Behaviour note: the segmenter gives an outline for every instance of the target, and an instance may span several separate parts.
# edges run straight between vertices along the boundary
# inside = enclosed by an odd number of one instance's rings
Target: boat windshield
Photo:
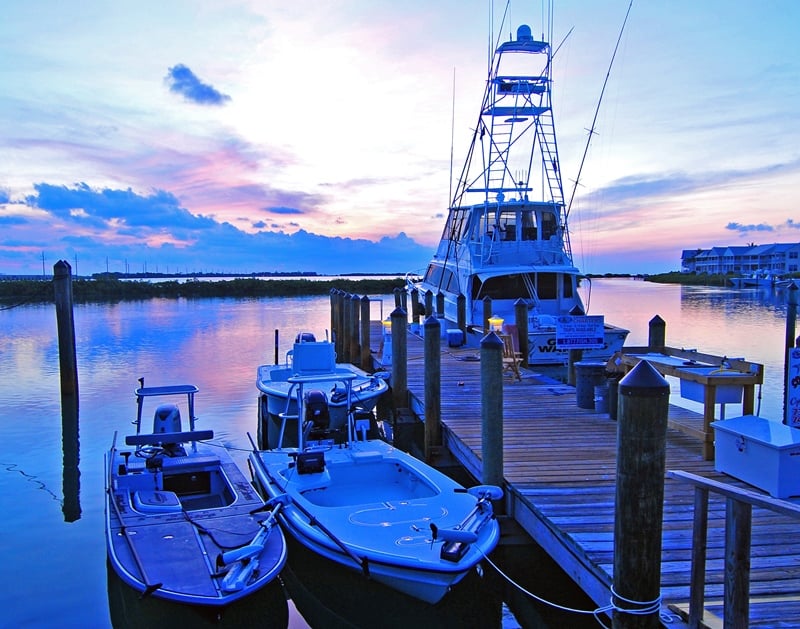
[[[559,298],[559,278],[561,282],[561,298],[573,298],[573,284],[571,275],[556,273],[541,273],[531,273],[511,274],[492,277],[481,283],[480,279],[476,275],[473,290],[473,300],[480,300],[487,296],[494,300],[515,300],[521,298],[525,299],[544,300],[555,300]]]

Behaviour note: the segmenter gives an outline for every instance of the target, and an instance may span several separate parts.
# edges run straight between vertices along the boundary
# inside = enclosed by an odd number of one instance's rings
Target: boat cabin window
[[[431,264],[427,269],[424,281],[432,285],[438,286],[441,278],[442,273],[442,269],[440,266]]]
[[[549,240],[551,236],[555,235],[557,232],[557,222],[555,214],[553,212],[545,211],[542,214],[542,240]]]
[[[494,300],[509,299],[517,299],[524,296],[529,298],[533,298],[526,285],[524,274],[513,274],[490,278],[481,284],[476,276],[473,288],[473,299],[478,300],[488,297]]]
[[[537,231],[536,216],[534,211],[530,210],[521,212],[521,240],[525,241],[530,240],[537,240]]]

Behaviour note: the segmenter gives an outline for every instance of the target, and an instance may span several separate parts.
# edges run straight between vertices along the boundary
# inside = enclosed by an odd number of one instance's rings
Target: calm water
[[[273,360],[274,329],[281,329],[281,357],[299,328],[322,335],[329,326],[328,297],[249,300],[156,300],[134,303],[76,306],[75,313],[80,389],[79,470],[65,456],[62,434],[55,314],[53,306],[28,306],[0,312],[0,514],[0,531],[5,549],[0,567],[0,627],[110,627],[112,611],[133,610],[139,602],[126,600],[106,571],[103,520],[103,457],[115,430],[128,431],[135,412],[133,391],[142,375],[149,385],[189,382],[200,386],[197,402],[198,428],[210,428],[244,466],[249,445],[245,432],[256,430],[255,366]],[[589,310],[631,330],[629,344],[646,344],[649,320],[658,313],[667,323],[667,344],[744,358],[767,365],[760,414],[778,421],[781,412],[785,308],[782,295],[749,291],[657,285],[633,280],[595,280]],[[486,610],[480,625],[501,624],[498,612]],[[462,608],[477,597],[462,593],[455,607]],[[304,626],[304,620],[294,610],[290,615],[291,626]],[[356,601],[363,600],[356,585],[347,589]],[[732,418],[741,410],[729,404],[725,415]],[[391,311],[394,303],[386,296],[383,315]],[[261,602],[257,612],[264,615],[269,603]],[[326,618],[324,626],[339,624]],[[457,622],[468,627],[463,616]]]

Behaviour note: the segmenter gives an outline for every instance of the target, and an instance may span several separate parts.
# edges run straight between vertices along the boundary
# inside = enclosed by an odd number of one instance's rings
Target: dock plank
[[[616,423],[606,414],[578,407],[574,388],[537,375],[535,368],[522,371],[522,382],[505,375],[503,388],[504,472],[511,512],[525,531],[557,561],[599,606],[609,601],[613,570],[616,464]],[[770,626],[779,621],[782,626],[800,626],[800,539],[797,535],[797,520],[755,507],[751,553],[751,626]],[[442,347],[441,410],[443,443],[469,472],[481,479],[481,419],[479,350]],[[665,605],[686,610],[689,596],[694,490],[689,484],[665,478],[662,565],[662,593]],[[703,415],[675,405],[670,405],[666,455],[667,470],[683,470],[740,487],[750,487],[714,469],[714,463],[703,458]],[[708,618],[721,617],[724,575],[725,501],[711,494],[709,506],[706,594]],[[424,370],[422,338],[408,334],[408,382],[410,405],[420,415],[424,413]]]

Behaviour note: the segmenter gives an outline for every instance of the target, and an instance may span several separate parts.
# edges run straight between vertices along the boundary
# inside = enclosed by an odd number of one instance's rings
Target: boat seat
[[[336,365],[335,358],[335,350],[333,344],[326,341],[320,342],[304,342],[295,344],[292,351],[292,362],[294,372],[299,375],[308,375],[334,373]]]
[[[151,514],[168,513],[179,513],[183,510],[178,495],[171,491],[155,490],[139,490],[134,492],[133,497],[133,505],[135,510],[141,513]]]

